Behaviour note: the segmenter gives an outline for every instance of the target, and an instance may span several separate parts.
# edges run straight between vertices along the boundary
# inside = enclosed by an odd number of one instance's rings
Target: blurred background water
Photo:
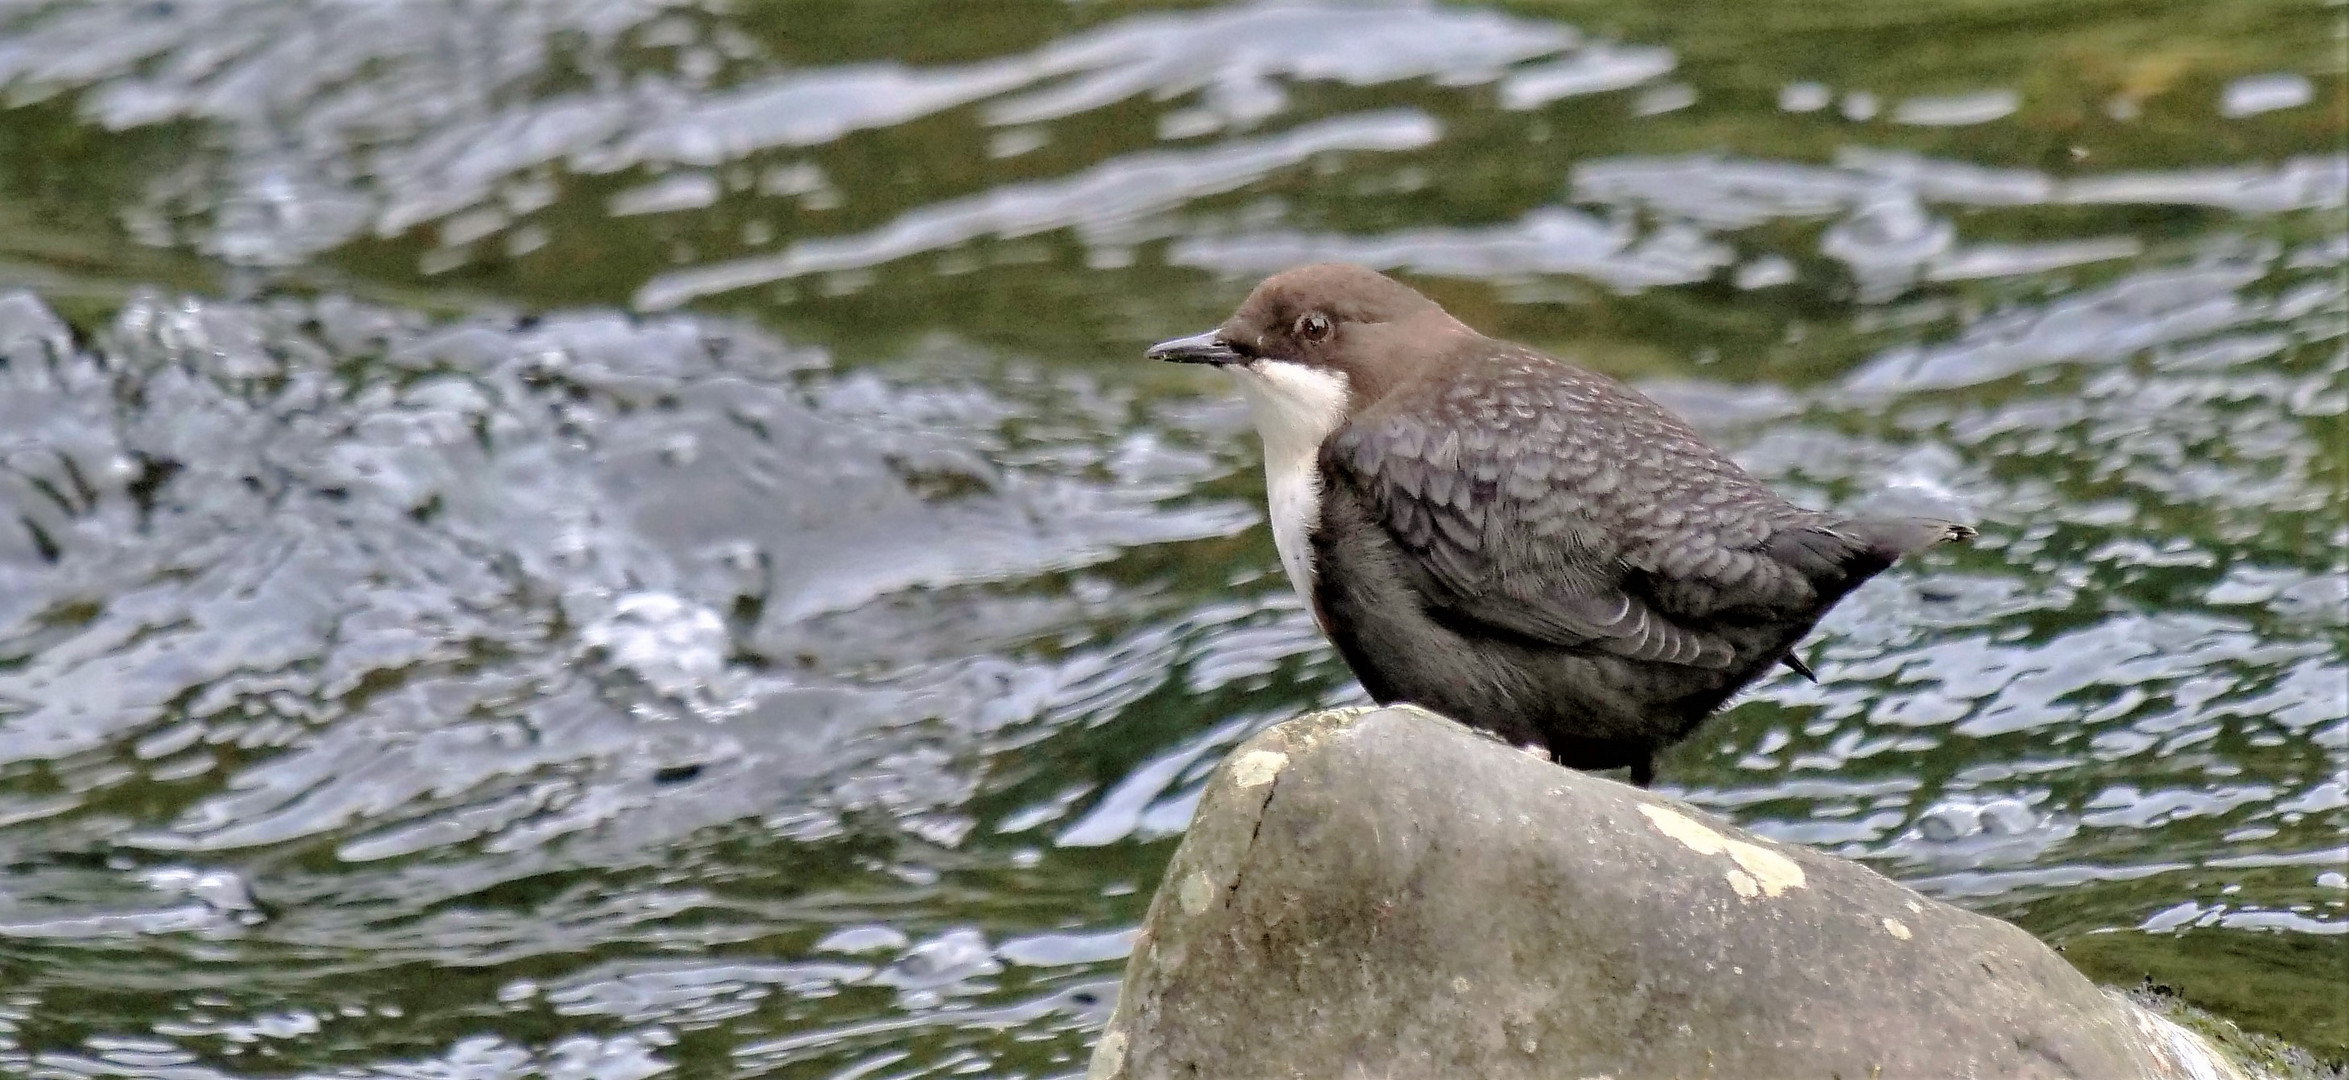
[[[63,1077],[1069,1076],[1107,1013],[1128,939],[1206,773],[1236,739],[1300,710],[1359,697],[1287,589],[1260,521],[1255,438],[1221,382],[1138,358],[1144,343],[1217,322],[1260,274],[1315,258],[1399,271],[1472,323],[1635,381],[1803,502],[1946,512],[1982,523],[1983,540],[1874,582],[1830,617],[1813,648],[1821,684],[1772,680],[1663,761],[1664,788],[1766,834],[1858,857],[1932,894],[2024,924],[2108,983],[2154,979],[2251,1027],[2349,1058],[2349,637],[2343,8],[2307,0],[1394,4],[864,0],[0,0],[0,1073]]]

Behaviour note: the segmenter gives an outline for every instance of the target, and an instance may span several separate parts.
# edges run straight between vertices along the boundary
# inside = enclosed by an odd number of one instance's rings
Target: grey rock
[[[2243,1075],[2193,1035],[2098,988],[2045,946],[2012,925],[1931,900],[1850,861],[1760,838],[1651,792],[1561,768],[1425,712],[1405,707],[1320,713],[1282,724],[1235,749],[1211,782],[1136,940],[1118,1007],[1097,1048],[1088,1077],[1158,1077],[1794,1078],[1798,1077],[2235,1078]]]

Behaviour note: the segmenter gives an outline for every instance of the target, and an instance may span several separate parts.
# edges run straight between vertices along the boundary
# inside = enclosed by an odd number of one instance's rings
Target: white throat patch
[[[1313,598],[1314,569],[1309,536],[1319,520],[1320,496],[1317,460],[1321,443],[1344,422],[1349,396],[1349,381],[1344,374],[1285,361],[1259,360],[1244,366],[1227,366],[1245,396],[1263,444],[1271,525],[1278,553],[1293,587],[1319,621]]]

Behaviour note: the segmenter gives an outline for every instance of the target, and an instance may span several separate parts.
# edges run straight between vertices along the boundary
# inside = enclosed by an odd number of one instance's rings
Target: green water
[[[1209,767],[1256,727],[1358,694],[1287,589],[1263,526],[1255,440],[1226,385],[1138,357],[1145,343],[1212,325],[1267,271],[1316,258],[1365,261],[1408,277],[1468,322],[1638,382],[1800,502],[1934,512],[1979,522],[1983,540],[1875,581],[1830,617],[1811,647],[1821,684],[1764,684],[1662,762],[1660,786],[1766,834],[1858,857],[1933,895],[2022,923],[2106,983],[2155,982],[2333,1061],[2349,1056],[2349,635],[2345,83],[2342,9],[2301,2],[1297,5],[598,0],[0,0],[0,1072],[48,1076],[1071,1076],[1108,1013],[1127,941]]]

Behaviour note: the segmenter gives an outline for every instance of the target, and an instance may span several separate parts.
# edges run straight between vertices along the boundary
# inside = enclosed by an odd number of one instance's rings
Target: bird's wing
[[[1810,611],[1820,593],[1797,563],[1832,558],[1843,543],[1815,514],[1784,503],[1663,410],[1626,388],[1535,353],[1509,351],[1472,374],[1408,386],[1352,419],[1323,445],[1322,474],[1355,490],[1408,557],[1421,593],[1437,614],[1563,647],[1595,650],[1640,660],[1725,669],[1739,660],[1730,641],[1703,628],[1721,617]]]

